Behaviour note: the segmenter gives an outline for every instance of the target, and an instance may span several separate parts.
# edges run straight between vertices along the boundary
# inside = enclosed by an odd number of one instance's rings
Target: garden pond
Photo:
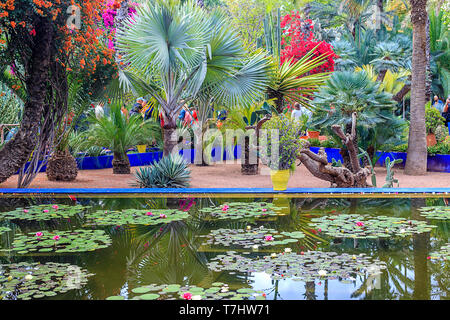
[[[262,198],[225,197],[167,198],[142,196],[134,198],[68,196],[53,198],[0,198],[0,300],[56,299],[73,300],[114,300],[209,299],[266,300],[429,299],[449,299],[450,209],[441,198],[302,198],[286,196]]]

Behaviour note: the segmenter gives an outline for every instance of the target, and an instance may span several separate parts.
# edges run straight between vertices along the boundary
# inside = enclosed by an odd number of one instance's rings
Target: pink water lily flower
[[[229,205],[225,204],[222,208],[222,211],[227,211],[229,209]]]
[[[22,211],[25,213],[29,213],[29,210],[25,209]]]
[[[185,293],[184,293],[182,297],[183,297],[184,300],[191,300],[192,298],[192,294],[188,292],[187,292]]]
[[[56,235],[53,237],[53,240],[58,241],[60,238],[60,236]]]
[[[36,237],[40,237],[44,234],[42,232],[38,232],[34,235],[36,235]]]
[[[262,211],[265,212],[268,210],[265,208],[263,208]]]
[[[364,223],[362,222],[356,222],[356,225],[360,227],[364,226]]]
[[[56,210],[58,209],[58,205],[53,205],[52,208]]]
[[[45,213],[48,213],[50,211],[46,209],[42,211]]]
[[[267,236],[265,236],[264,239],[266,241],[273,241],[273,236],[269,235]]]
[[[149,216],[153,216],[152,212],[147,212],[146,215]]]
[[[165,218],[168,217],[164,214],[160,214],[160,218]]]

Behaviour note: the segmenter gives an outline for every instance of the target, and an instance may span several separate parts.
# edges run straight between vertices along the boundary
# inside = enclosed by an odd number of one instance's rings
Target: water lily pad
[[[200,210],[201,216],[206,219],[228,219],[255,218],[263,218],[267,216],[276,216],[275,208],[277,208],[274,204],[265,202],[230,202],[220,206],[214,207],[204,208]]]
[[[41,231],[34,233],[29,233],[25,235],[16,235],[11,248],[9,249],[19,254],[26,253],[34,249],[41,253],[46,252],[64,253],[75,252],[83,252],[96,250],[104,246],[109,246],[112,242],[111,238],[102,230],[89,230],[67,231],[57,231],[55,230],[51,232],[47,231]]]
[[[210,287],[205,287],[205,288],[189,285],[182,286],[178,284],[158,285],[152,284],[140,287],[138,288],[144,288],[149,289],[148,293],[137,295],[131,298],[133,300],[153,300],[157,299],[162,300],[169,300],[178,299],[193,300],[197,299],[206,300],[230,300],[259,299],[257,300],[265,299],[266,295],[263,291],[250,288],[241,288],[236,291],[234,290],[229,290],[229,286],[227,284],[220,282],[216,282]],[[113,300],[118,299],[122,300],[126,297],[118,296],[107,297],[107,300]],[[134,290],[131,291],[134,293],[139,293]]]
[[[73,289],[80,289],[87,283],[88,277],[93,275],[87,273],[87,271],[76,266],[68,264],[51,262],[42,264],[36,262],[32,263],[22,262],[20,263],[0,265],[0,295],[5,300],[21,300],[38,299],[57,295],[57,292],[66,292]]]
[[[1,233],[12,231],[10,230],[13,230],[8,227],[0,227],[0,234],[3,234]]]
[[[430,253],[429,259],[436,260],[450,261],[450,243],[445,244],[447,245],[442,246],[439,250],[440,251]]]
[[[206,237],[206,244],[213,245],[217,245],[229,247],[230,246],[237,246],[245,248],[252,248],[255,246],[261,247],[266,246],[273,246],[286,244],[290,242],[296,242],[305,235],[301,231],[291,232],[293,233],[285,232],[280,233],[276,230],[262,226],[260,227],[249,227],[245,229],[220,229],[212,230]],[[292,234],[294,239],[290,238]]]
[[[443,220],[447,220],[450,219],[450,207],[448,206],[431,206],[427,207],[423,207],[417,210],[421,211],[421,216],[423,216],[429,219]]]
[[[187,213],[180,210],[170,209],[154,209],[148,210],[128,209],[121,211],[110,211],[100,210],[86,214],[86,225],[150,225],[154,225],[168,223],[183,220],[191,216]]]
[[[12,211],[6,212],[0,212],[0,218],[4,218],[12,220],[19,219],[19,220],[38,221],[42,221],[54,219],[64,218],[68,218],[77,214],[85,211],[91,207],[79,205],[47,204],[43,205],[38,205],[25,208],[18,208]]]
[[[411,220],[397,217],[392,217],[382,216],[372,217],[364,215],[352,214],[339,214],[341,215],[326,216],[311,219],[314,228],[332,237],[345,238],[369,238],[373,239],[378,238],[405,237],[418,233],[422,233],[430,231],[437,226],[429,225],[424,221]]]
[[[280,253],[253,259],[242,256],[238,254],[229,252],[225,255],[218,255],[211,260],[215,264],[207,263],[208,267],[223,271],[239,270],[241,272],[264,272],[269,275],[274,279],[292,278],[304,281],[311,279],[325,277],[334,277],[338,276],[343,279],[360,275],[372,274],[375,270],[379,271],[385,268],[385,263],[378,260],[374,260],[363,254],[355,256],[344,253],[339,255],[334,252],[308,251],[303,254],[289,253]],[[244,289],[240,289],[239,293],[247,293]]]

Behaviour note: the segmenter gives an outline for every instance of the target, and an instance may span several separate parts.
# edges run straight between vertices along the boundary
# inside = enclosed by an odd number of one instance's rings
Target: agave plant
[[[135,176],[138,183],[133,185],[142,188],[185,188],[189,187],[190,173],[187,162],[183,158],[183,157],[177,154],[171,154],[164,157],[158,162],[148,167],[141,168],[136,171]]]
[[[92,124],[88,130],[84,133],[85,139],[84,147],[88,147],[92,146],[103,147],[111,150],[114,154],[113,163],[113,174],[130,174],[130,165],[128,157],[126,153],[128,149],[143,141],[148,141],[149,145],[154,140],[161,139],[161,132],[159,124],[151,120],[144,121],[140,115],[136,115],[129,118],[121,113],[120,105],[112,105],[109,117],[104,116],[99,119],[93,116],[89,120]]]

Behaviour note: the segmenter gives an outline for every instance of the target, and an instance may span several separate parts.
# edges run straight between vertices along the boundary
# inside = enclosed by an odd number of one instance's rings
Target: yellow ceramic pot
[[[141,153],[145,153],[146,151],[147,145],[137,145],[138,152]]]
[[[290,175],[289,169],[285,170],[271,170],[271,173],[270,173],[273,186],[274,191],[281,191],[286,190]]]

